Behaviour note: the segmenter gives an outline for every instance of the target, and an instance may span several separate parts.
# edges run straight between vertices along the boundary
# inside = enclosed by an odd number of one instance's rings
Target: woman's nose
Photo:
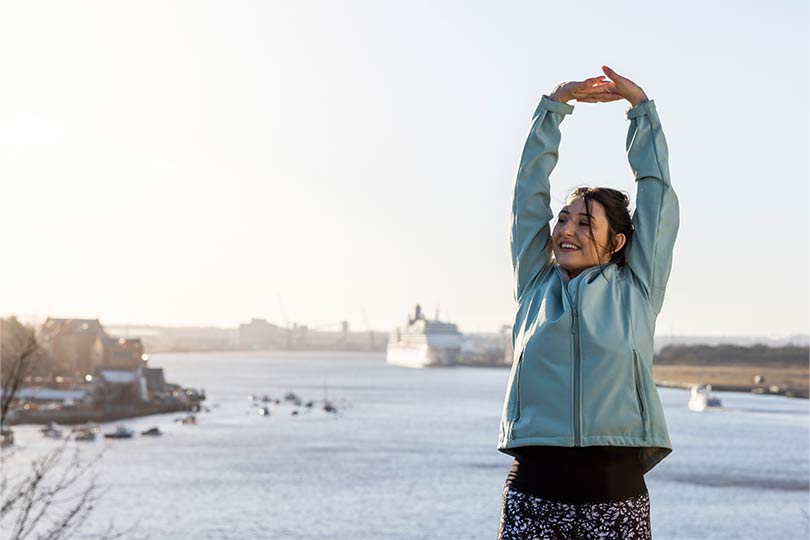
[[[576,229],[575,225],[572,224],[572,220],[568,220],[563,224],[562,233],[563,235],[568,236],[573,236],[574,233]]]

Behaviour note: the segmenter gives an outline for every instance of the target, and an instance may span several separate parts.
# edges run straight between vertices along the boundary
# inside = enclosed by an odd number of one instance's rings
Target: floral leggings
[[[628,539],[641,540],[651,540],[650,509],[648,492],[621,501],[598,503],[572,504],[550,501],[518,491],[507,485],[504,490],[498,536],[498,540],[620,540]]]

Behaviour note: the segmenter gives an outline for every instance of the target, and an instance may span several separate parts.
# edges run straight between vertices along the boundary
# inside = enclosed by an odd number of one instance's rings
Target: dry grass
[[[801,367],[757,366],[744,365],[720,366],[666,365],[653,365],[653,375],[655,380],[680,383],[724,385],[755,385],[753,378],[757,375],[764,376],[764,385],[786,385],[792,387],[807,388],[810,383],[810,366]]]

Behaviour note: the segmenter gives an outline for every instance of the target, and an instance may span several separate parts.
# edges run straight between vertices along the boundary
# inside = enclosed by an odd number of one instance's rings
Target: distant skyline
[[[0,211],[4,253],[0,295],[0,315],[99,318],[106,325],[139,324],[234,327],[255,317],[325,328],[347,319],[353,330],[385,330],[399,325],[418,302],[431,318],[437,309],[467,332],[495,332],[514,317],[508,222],[517,161],[537,102],[559,82],[598,75],[603,63],[640,84],[655,102],[669,143],[672,180],[681,205],[681,224],[670,282],[656,331],[662,335],[791,336],[810,330],[810,170],[810,67],[807,2],[745,4],[726,2],[567,4],[544,2],[473,3],[459,2],[313,2],[264,2],[16,3],[6,6],[0,24],[0,56],[4,69],[0,93],[0,175],[4,189]],[[552,209],[558,210],[575,185],[604,185],[636,193],[624,151],[627,103],[573,104],[575,112],[564,120],[559,163],[552,178]]]

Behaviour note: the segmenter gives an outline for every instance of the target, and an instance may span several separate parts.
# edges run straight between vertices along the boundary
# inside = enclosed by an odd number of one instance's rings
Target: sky
[[[104,324],[237,325],[253,317],[332,330],[344,319],[356,330],[388,330],[402,323],[415,304],[458,324],[461,331],[495,331],[512,321],[515,310],[509,249],[509,213],[517,163],[538,100],[561,82],[600,75],[603,63],[639,84],[656,105],[668,143],[671,178],[680,202],[681,224],[658,334],[783,336],[808,332],[810,253],[808,2],[653,2],[284,1],[196,2],[7,2],[0,18],[0,226],[4,232],[0,314],[25,318],[96,317]],[[563,123],[560,161],[552,176],[552,208],[556,212],[574,185],[601,185],[636,193],[625,151],[627,101],[597,104],[578,103]]]

